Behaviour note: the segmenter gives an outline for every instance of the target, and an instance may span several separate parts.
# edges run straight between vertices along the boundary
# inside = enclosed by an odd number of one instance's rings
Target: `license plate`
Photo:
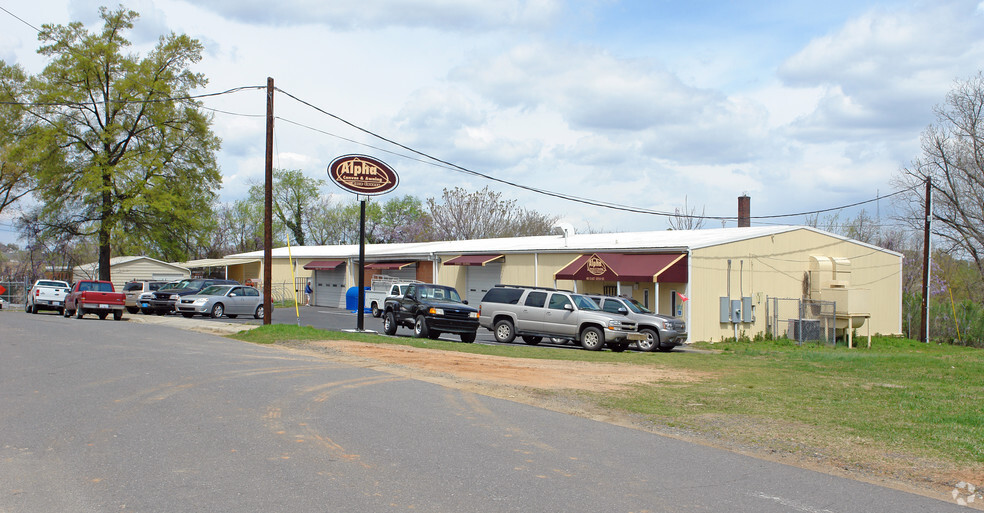
[[[627,336],[628,340],[637,341],[644,340],[647,338],[645,334],[639,333],[629,333]]]
[[[141,303],[141,306],[146,308],[150,306],[149,305],[148,303]]]
[[[107,304],[100,304],[99,307],[100,308],[104,309],[109,308],[109,305]]]

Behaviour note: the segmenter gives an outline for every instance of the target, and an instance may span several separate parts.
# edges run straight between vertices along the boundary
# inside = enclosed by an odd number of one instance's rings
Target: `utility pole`
[[[271,76],[267,78],[266,150],[265,161],[264,228],[263,288],[264,302],[263,325],[268,325],[272,323],[272,248],[273,243],[272,228],[272,184],[274,111],[274,80]]]
[[[927,177],[926,182],[925,216],[924,239],[922,298],[920,340],[927,343],[929,342],[929,306],[931,256],[930,239],[932,215],[932,181],[931,177]]]

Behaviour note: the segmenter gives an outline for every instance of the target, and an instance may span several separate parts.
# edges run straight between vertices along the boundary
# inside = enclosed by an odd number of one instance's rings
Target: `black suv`
[[[462,342],[471,343],[475,341],[478,328],[478,309],[469,306],[461,298],[455,288],[447,286],[419,283],[411,283],[406,288],[405,294],[401,297],[390,297],[385,300],[383,319],[384,332],[388,335],[394,335],[399,326],[405,326],[413,329],[415,337],[437,339],[443,333],[454,333],[459,335]]]
[[[238,281],[233,280],[219,279],[187,279],[179,281],[172,287],[155,291],[150,301],[150,307],[146,310],[160,316],[175,311],[175,305],[179,297],[196,294],[205,288],[214,285],[240,285]]]

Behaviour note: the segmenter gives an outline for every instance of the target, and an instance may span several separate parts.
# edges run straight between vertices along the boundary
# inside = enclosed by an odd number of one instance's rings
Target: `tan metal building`
[[[808,227],[796,226],[770,226],[714,229],[596,234],[570,234],[532,237],[398,244],[366,245],[366,285],[372,274],[381,273],[455,286],[473,306],[496,283],[553,287],[585,292],[629,295],[656,312],[685,319],[691,341],[716,341],[736,336],[799,334],[814,327],[858,329],[858,334],[901,334],[901,254]],[[358,245],[291,247],[293,261],[289,263],[287,247],[273,250],[273,283],[291,283],[291,264],[296,284],[312,279],[316,305],[344,307],[345,290],[358,284]],[[262,251],[229,256],[231,258],[262,259]],[[246,276],[258,280],[263,271],[254,265],[256,276]]]
[[[128,282],[136,280],[148,280],[169,281],[187,278],[192,274],[188,268],[154,259],[146,256],[123,256],[110,258],[111,280],[116,290],[121,291],[124,285]],[[74,267],[72,281],[76,281],[80,279],[98,279],[98,261]]]

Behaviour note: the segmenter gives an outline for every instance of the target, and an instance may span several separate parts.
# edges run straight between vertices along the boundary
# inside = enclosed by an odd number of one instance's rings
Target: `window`
[[[604,301],[602,308],[605,312],[618,313],[619,308],[624,308],[622,304],[616,300],[608,299]]]
[[[569,305],[573,306],[570,300],[566,295],[562,294],[552,294],[550,299],[549,306],[550,309],[556,309],[561,310],[565,309],[565,305]]]
[[[671,304],[671,308],[670,315],[673,316],[677,316],[677,302],[678,298],[676,290],[671,290],[670,293]]]
[[[517,305],[523,293],[523,290],[518,288],[491,288],[483,298],[481,302],[499,303]]]
[[[546,301],[547,293],[545,292],[530,292],[527,296],[525,303],[524,302],[525,306],[529,306],[541,308],[545,305]]]
[[[643,306],[647,309],[651,308],[650,307],[649,298],[650,300],[650,293],[649,289],[645,289],[644,291]]]
[[[610,295],[612,296],[617,295],[618,291],[618,287],[614,285],[603,286],[603,294],[606,295]]]

